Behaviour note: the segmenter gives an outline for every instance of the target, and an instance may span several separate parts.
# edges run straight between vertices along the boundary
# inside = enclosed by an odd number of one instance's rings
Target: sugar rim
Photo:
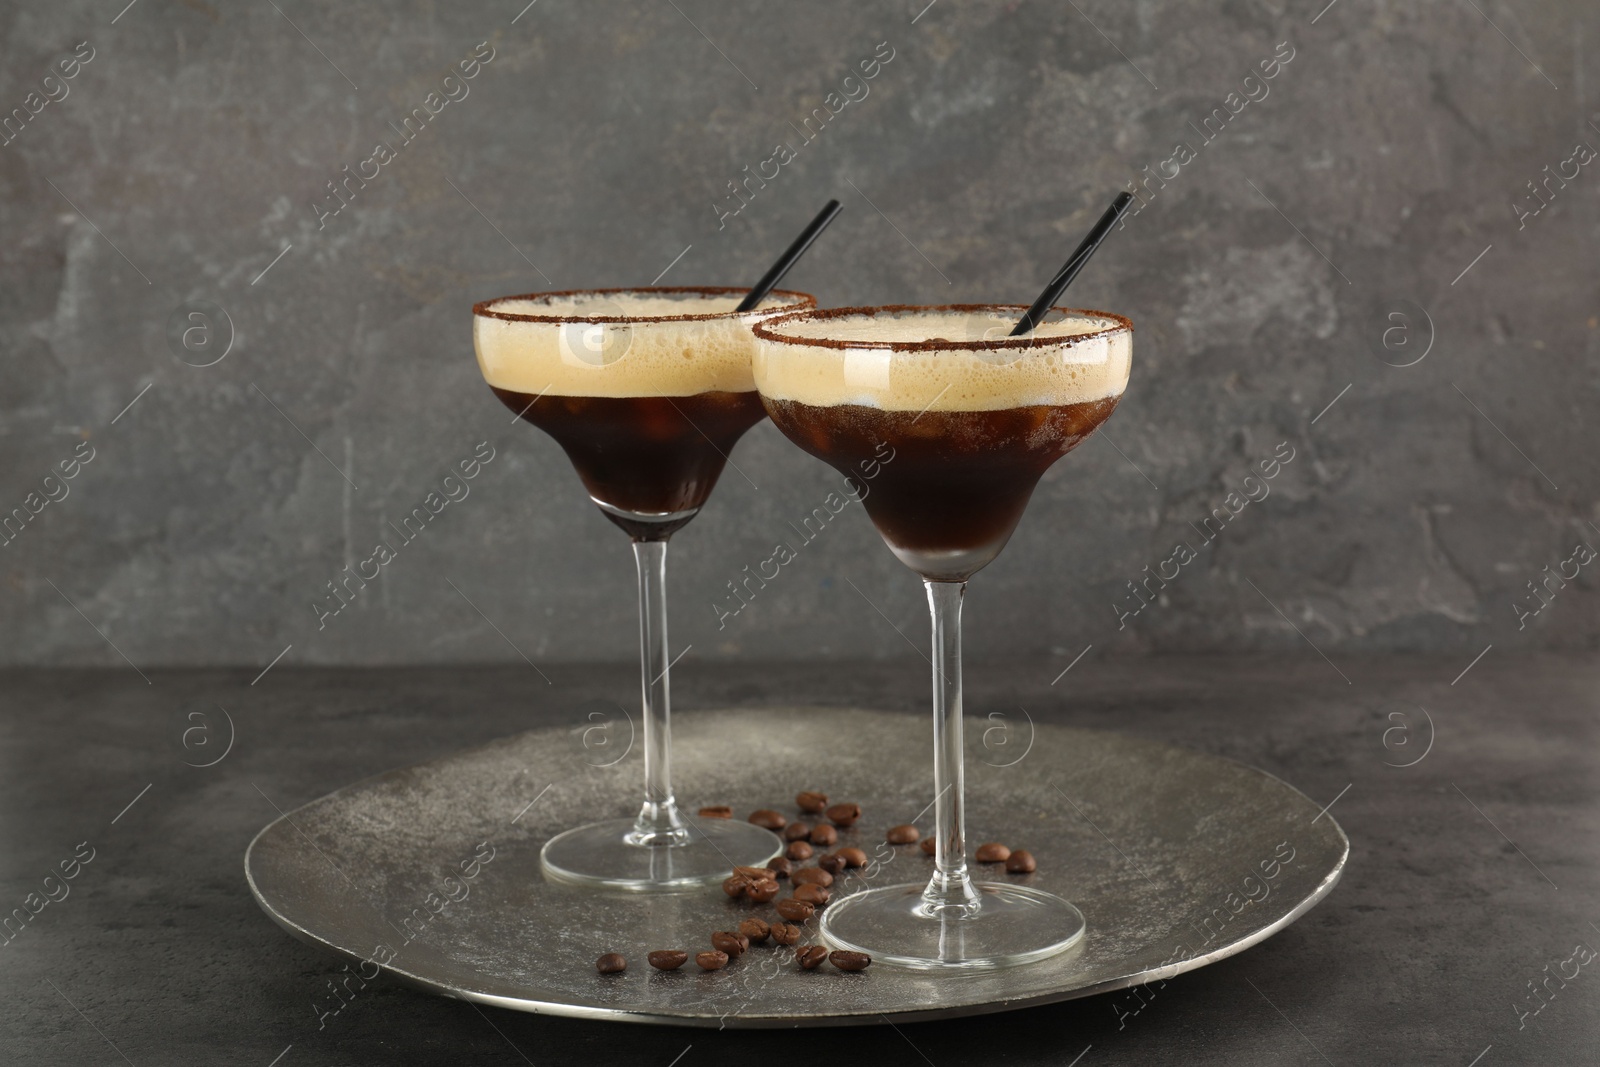
[[[506,321],[560,324],[579,322],[611,324],[707,321],[764,313],[759,308],[745,312],[734,311],[670,316],[545,315],[515,313],[494,310],[493,305],[516,300],[548,300],[552,298],[582,296],[601,296],[617,294],[643,294],[656,295],[697,294],[703,296],[744,296],[749,289],[734,287],[655,287],[651,286],[553,291],[504,296],[477,303],[473,307],[473,315]],[[816,298],[809,294],[797,291],[774,289],[767,295],[788,298],[801,310],[786,310],[784,314],[799,314],[815,308]]]
[[[933,306],[903,305],[862,306],[827,309],[813,308],[785,313],[753,325],[751,330],[760,340],[803,347],[818,347],[838,350],[871,349],[905,352],[960,351],[989,351],[1054,346],[1070,346],[1119,333],[1133,334],[1133,321],[1114,313],[1090,309],[1050,308],[1051,312],[1113,320],[1112,325],[1084,334],[1043,338],[1031,334],[997,339],[906,341],[872,340],[847,340],[825,337],[801,337],[782,334],[776,331],[789,321],[830,319],[857,316],[875,318],[885,313],[916,312],[1011,312],[1017,319],[1029,308],[1025,305],[991,304],[954,304]]]

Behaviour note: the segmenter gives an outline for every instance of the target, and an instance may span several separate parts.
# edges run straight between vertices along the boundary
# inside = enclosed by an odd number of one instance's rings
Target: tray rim
[[[589,1020],[684,1027],[756,1029],[823,1028],[924,1022],[994,1014],[1070,1001],[1173,978],[1243,952],[1287,928],[1327,897],[1338,884],[1350,857],[1350,838],[1331,813],[1323,812],[1342,846],[1337,860],[1311,893],[1276,921],[1193,958],[1090,985],[1003,1000],[936,1008],[913,1008],[892,1012],[874,1011],[815,1017],[744,1014],[674,1014],[504,996],[457,989],[389,964],[377,964],[381,973],[405,985],[452,999],[528,1013]],[[347,961],[367,963],[367,958],[333,943],[277,913],[262,894],[251,868],[257,845],[282,822],[300,833],[291,816],[384,778],[475,753],[551,727],[536,727],[421,761],[367,775],[298,806],[272,820],[253,836],[243,855],[244,875],[256,904],[280,928],[299,941],[326,950]],[[1231,758],[1109,730],[1065,726],[1084,733],[1107,735],[1227,764],[1263,777],[1314,805],[1305,793],[1272,773]],[[865,712],[911,718],[921,716],[901,711],[843,706],[783,705],[797,711]],[[689,714],[745,711],[750,709],[732,707],[692,709]]]

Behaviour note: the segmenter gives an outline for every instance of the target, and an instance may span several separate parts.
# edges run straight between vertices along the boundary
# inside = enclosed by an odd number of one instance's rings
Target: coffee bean
[[[695,961],[700,968],[707,971],[719,970],[725,967],[729,961],[728,955],[721,951],[706,951],[696,954]]]
[[[784,945],[794,945],[800,939],[801,931],[798,926],[784,923],[774,923],[770,928],[771,937],[776,943]]]
[[[1036,869],[1036,861],[1032,854],[1026,850],[1019,849],[1010,853],[1006,861],[1006,869],[1008,873],[1018,874],[1033,873]]]
[[[745,891],[745,897],[755,903],[767,903],[776,897],[779,891],[778,882],[772,879],[762,879],[749,883]]]
[[[801,884],[794,888],[793,899],[801,901],[817,906],[828,904],[831,894],[828,888],[815,884]]]
[[[760,880],[774,877],[774,873],[770,867],[745,867],[734,867],[734,874],[750,880]]]
[[[792,880],[797,886],[803,884],[814,884],[826,887],[833,885],[834,876],[824,869],[812,867],[814,868],[803,868],[794,872]]]
[[[790,875],[792,868],[792,863],[788,858],[780,856],[768,861],[769,867],[775,878],[784,878]]]
[[[975,860],[980,863],[991,863],[1004,862],[1011,854],[1010,849],[1002,843],[990,842],[981,845],[976,849]]]
[[[626,958],[619,953],[608,953],[600,956],[596,963],[597,971],[602,974],[613,974],[623,972],[626,968]]]
[[[744,876],[736,874],[724,880],[722,884],[723,891],[730,897],[736,899],[744,896],[750,884],[750,879]]]
[[[845,868],[846,864],[844,859],[837,853],[830,853],[821,857],[818,861],[818,867],[830,875],[836,875]]]
[[[936,838],[930,837],[922,840],[919,846],[922,852],[930,857],[936,855]]]
[[[920,837],[920,831],[913,825],[906,824],[890,828],[887,832],[886,839],[890,844],[899,845],[916,843]]]
[[[856,868],[865,866],[868,860],[866,853],[861,848],[847,847],[838,850],[836,854],[843,860],[845,866],[849,868]]]
[[[858,972],[867,968],[872,962],[871,957],[865,953],[843,950],[835,950],[829,954],[828,959],[838,969],[849,972]]]
[[[785,841],[803,840],[809,837],[812,827],[807,823],[796,821],[788,824],[784,829],[782,835]]]
[[[826,824],[819,824],[810,831],[809,840],[813,845],[824,847],[831,847],[837,843],[838,837],[838,832],[833,826]]]
[[[722,805],[713,805],[699,808],[697,813],[700,817],[709,818],[730,819],[734,816],[732,806]]]
[[[802,923],[810,919],[816,910],[813,904],[790,897],[778,902],[775,909],[784,919],[798,923]]]
[[[782,831],[787,823],[786,817],[775,811],[768,809],[762,809],[754,812],[749,816],[748,821],[756,826],[773,831]]]
[[[769,937],[772,930],[766,921],[756,918],[750,918],[742,921],[738,924],[737,931],[752,943],[764,943]]]
[[[795,840],[786,847],[785,856],[792,861],[804,861],[810,859],[813,855],[813,850],[811,845],[804,841]]]
[[[667,971],[674,970],[683,965],[688,960],[688,953],[681,950],[660,950],[647,953],[647,959],[650,965],[659,970]]]
[[[823,812],[827,805],[828,797],[824,793],[812,791],[803,791],[796,796],[796,803],[800,810],[804,812],[814,814]]]
[[[799,966],[804,970],[815,970],[828,956],[828,950],[821,945],[809,945],[797,950],[796,956]]]
[[[710,940],[714,949],[724,953],[731,958],[741,955],[749,948],[749,939],[743,935],[725,931],[713,933]]]
[[[842,803],[828,807],[825,814],[829,821],[842,828],[847,828],[854,825],[860,818],[862,813],[859,805],[854,803]]]

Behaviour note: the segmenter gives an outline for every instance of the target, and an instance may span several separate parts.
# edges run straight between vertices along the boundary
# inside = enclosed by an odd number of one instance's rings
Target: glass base
[[[584,825],[562,833],[548,841],[541,851],[541,869],[547,879],[564,883],[633,891],[674,891],[719,884],[731,875],[733,866],[760,866],[783,851],[783,844],[776,834],[750,824],[730,819],[701,819],[687,829],[687,842],[674,845],[635,845],[625,840],[636,828],[633,819],[622,819]]]
[[[979,906],[965,915],[948,910],[938,915],[928,914],[923,903],[924,884],[894,886],[868,890],[837,899],[822,912],[820,926],[823,937],[833,946],[867,953],[876,962],[923,969],[990,969],[1034,962],[1069,949],[1084,937],[1085,921],[1078,909],[1059,896],[1023,886],[976,882]]]

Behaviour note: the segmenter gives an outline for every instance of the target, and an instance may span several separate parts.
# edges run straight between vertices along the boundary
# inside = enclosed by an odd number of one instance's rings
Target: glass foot
[[[1036,889],[1006,884],[976,883],[980,906],[965,915],[949,912],[934,916],[924,911],[923,884],[893,886],[864,891],[839,898],[821,912],[821,934],[833,946],[867,953],[877,962],[923,969],[982,969],[1027,964],[1066,950],[1082,939],[1086,922],[1076,907],[1060,897]]]
[[[684,844],[665,846],[635,845],[625,840],[636,824],[630,818],[585,825],[562,833],[548,841],[541,851],[541,867],[546,879],[565,883],[633,891],[674,891],[720,883],[730,875],[734,866],[761,866],[781,852],[784,844],[775,834],[748,823],[727,819],[701,819],[688,829],[688,840]]]

